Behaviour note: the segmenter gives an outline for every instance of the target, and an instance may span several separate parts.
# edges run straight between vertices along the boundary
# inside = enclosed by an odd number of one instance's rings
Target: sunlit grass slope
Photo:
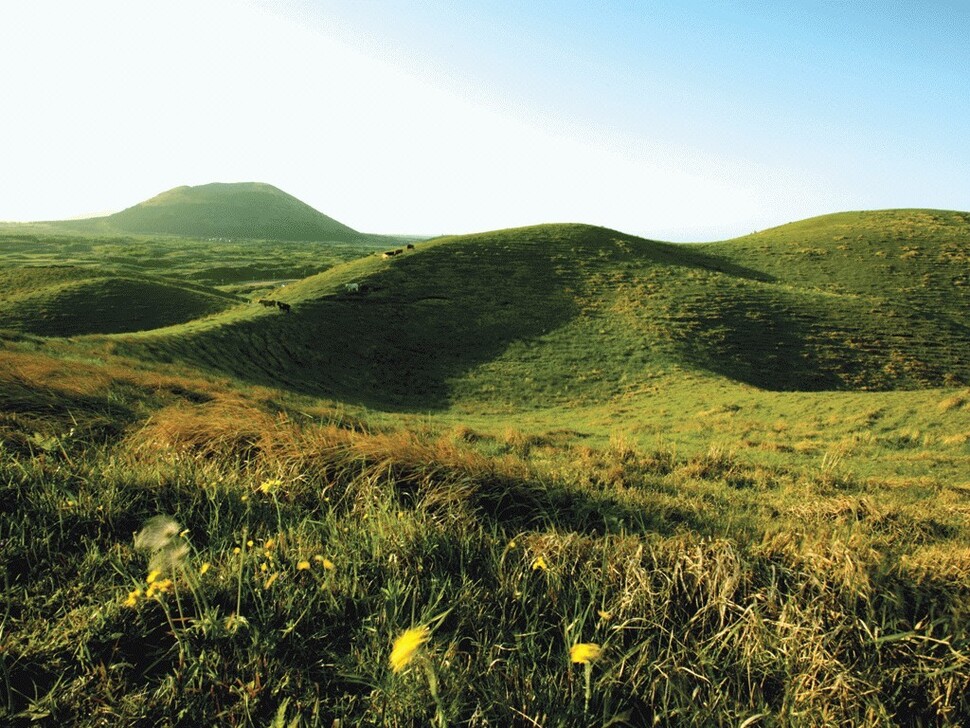
[[[113,215],[84,221],[70,221],[62,224],[71,229],[140,234],[161,234],[200,238],[207,237],[318,241],[322,240],[345,241],[357,239],[361,236],[353,229],[323,214],[301,201],[271,185],[260,183],[214,183],[195,187],[184,186],[175,188]]]
[[[947,316],[966,326],[970,309],[970,212],[913,209],[838,213],[792,223],[726,242],[694,246],[738,264],[754,266],[780,283],[839,294],[883,297],[888,304]]]
[[[618,439],[597,450],[565,437],[509,433],[496,439],[466,427],[380,425],[346,407],[177,371],[154,371],[108,356],[83,362],[65,341],[22,341],[0,347],[0,570],[2,581],[0,720],[4,725],[76,725],[375,726],[448,725],[487,726],[719,725],[960,726],[970,723],[970,482],[927,475],[909,482],[856,477],[833,458],[814,468],[753,464],[720,448],[684,456],[667,447],[639,448]],[[970,391],[904,393],[928,398],[906,421],[914,429],[941,415],[957,432],[970,411]],[[852,394],[880,401],[887,393]]]
[[[41,267],[16,267],[0,269],[0,327],[47,336],[69,336],[97,333],[115,333],[157,328],[192,320],[224,310],[238,302],[234,297],[199,286],[164,279],[135,275],[113,274],[92,269],[67,266],[45,266]]]
[[[546,225],[435,240],[387,260],[374,256],[288,286],[277,297],[293,306],[291,313],[235,312],[231,321],[162,332],[118,345],[150,357],[189,361],[254,381],[391,408],[434,408],[476,402],[513,407],[586,404],[639,391],[652,379],[676,369],[721,377],[771,390],[800,390],[921,388],[970,381],[970,329],[960,316],[963,266],[954,256],[966,248],[965,238],[923,241],[925,284],[912,282],[924,295],[899,295],[899,280],[881,277],[882,249],[892,254],[894,242],[881,247],[876,232],[868,232],[873,255],[845,261],[843,278],[855,285],[823,285],[811,252],[791,252],[796,237],[773,237],[755,247],[743,241],[705,246],[683,246],[649,241],[602,228],[580,225]],[[359,283],[360,292],[347,292],[346,283]],[[932,287],[944,281],[951,287],[939,293]],[[787,266],[778,266],[776,258],[794,257]],[[900,265],[917,265],[911,255]]]

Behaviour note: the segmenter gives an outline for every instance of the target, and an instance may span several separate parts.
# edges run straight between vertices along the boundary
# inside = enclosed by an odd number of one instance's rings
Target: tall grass
[[[88,385],[25,353],[0,372],[6,405],[0,483],[4,597],[0,667],[0,711],[9,725],[50,724],[391,725],[962,725],[970,721],[970,646],[968,642],[970,515],[964,490],[926,485],[923,491],[849,476],[835,453],[812,470],[764,466],[722,446],[684,456],[663,445],[648,451],[618,435],[604,450],[510,431],[494,442],[466,428],[442,431],[378,427],[322,410],[308,418],[262,391],[237,391],[217,382],[95,367],[105,378]],[[135,545],[146,524],[163,529],[178,558],[165,560]],[[423,636],[406,661],[392,659],[393,646],[412,629]],[[59,446],[39,448],[21,428],[43,427]],[[128,414],[114,430],[92,426],[113,407]],[[573,663],[575,645],[597,645],[597,659]],[[69,412],[46,406],[63,400]]]

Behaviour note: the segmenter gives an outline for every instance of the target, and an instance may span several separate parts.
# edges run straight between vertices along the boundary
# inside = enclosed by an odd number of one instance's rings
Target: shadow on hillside
[[[428,411],[449,406],[449,381],[463,376],[480,364],[496,359],[514,340],[541,337],[568,323],[577,313],[577,305],[568,291],[570,281],[550,269],[543,258],[520,260],[502,270],[503,250],[484,247],[469,251],[460,248],[435,256],[414,256],[368,280],[367,290],[358,294],[337,294],[295,303],[291,313],[277,313],[231,324],[231,328],[208,330],[188,338],[124,344],[123,350],[133,345],[159,360],[186,361],[255,383],[387,410]],[[504,273],[500,279],[495,274],[496,267]]]
[[[692,326],[685,326],[674,332],[675,344],[685,362],[743,383],[774,391],[817,391],[845,388],[844,376],[860,369],[860,362],[842,347],[827,346],[830,334],[827,324],[831,324],[830,312],[811,308],[773,290],[734,289],[716,296],[716,303],[696,313]],[[838,356],[829,355],[837,348]]]
[[[759,270],[737,264],[725,258],[703,252],[693,248],[683,248],[679,252],[684,264],[727,274],[739,278],[769,283],[777,281],[777,277]]]

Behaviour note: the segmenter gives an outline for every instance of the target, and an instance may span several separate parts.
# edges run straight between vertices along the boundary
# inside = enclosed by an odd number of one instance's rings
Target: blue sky
[[[894,207],[970,208],[970,2],[511,2],[377,2],[337,0],[174,0],[165,4],[95,0],[79,5],[39,0],[2,6],[0,17],[0,94],[17,113],[0,118],[0,219],[46,219],[117,209],[178,184],[250,180],[269,181],[355,228],[376,232],[462,232],[549,221],[583,221],[666,240],[715,240],[826,212]]]

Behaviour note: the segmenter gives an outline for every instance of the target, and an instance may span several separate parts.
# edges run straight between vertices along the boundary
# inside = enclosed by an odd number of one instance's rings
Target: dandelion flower
[[[585,664],[590,664],[598,659],[602,653],[602,649],[599,644],[593,643],[576,643],[570,650],[570,659],[572,663]]]
[[[136,588],[129,593],[127,598],[124,603],[124,606],[128,607],[133,608],[137,605],[139,599],[143,594],[143,590],[140,588]]]
[[[264,541],[264,549],[269,550],[273,548],[275,544],[275,539],[271,538]]]
[[[508,549],[515,549],[517,544],[515,540],[513,539],[509,541],[508,545]]]
[[[279,572],[275,572],[270,575],[266,581],[263,586],[264,590],[268,590],[279,577],[280,576]]]
[[[205,561],[200,568],[199,572],[200,576],[205,575],[211,568],[211,563]]]
[[[297,563],[296,568],[299,571],[306,570],[310,569],[310,562],[306,560],[302,560]]]
[[[542,555],[537,556],[532,563],[532,570],[541,570],[545,571],[548,570],[548,565],[546,561]]]
[[[146,583],[151,584],[155,582],[161,574],[161,571],[158,569],[152,569],[149,573],[146,579]]]
[[[235,555],[239,555],[241,552],[241,548],[239,547],[235,547],[233,550],[233,554]]]
[[[166,593],[171,590],[174,584],[172,580],[168,578],[165,579],[157,580],[151,583],[145,593],[146,598],[151,598],[157,595]]]
[[[325,570],[331,571],[335,569],[335,565],[332,561],[325,557],[321,555],[314,555],[314,560],[322,565]]]
[[[602,610],[598,610],[597,613],[601,620],[605,621],[609,621],[613,616],[610,611]]]
[[[412,660],[420,647],[429,640],[429,631],[427,627],[422,626],[407,630],[394,641],[390,657],[390,663],[393,671],[397,673],[404,669]]]

